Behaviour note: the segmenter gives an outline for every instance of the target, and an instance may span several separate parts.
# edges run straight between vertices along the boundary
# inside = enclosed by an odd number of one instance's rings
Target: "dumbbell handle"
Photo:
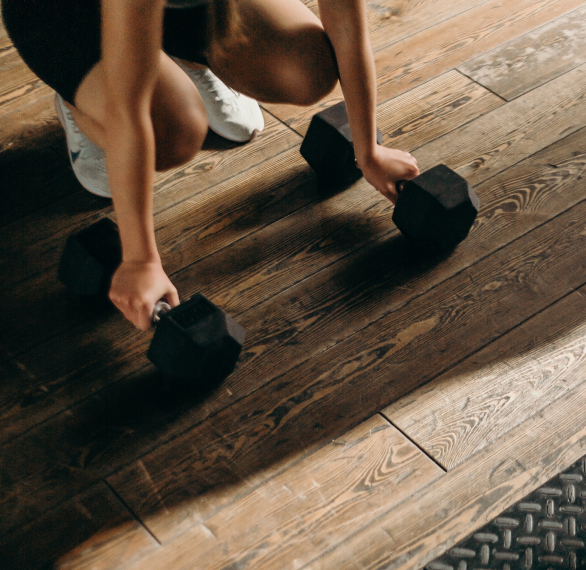
[[[154,306],[151,318],[152,324],[155,325],[160,321],[160,316],[170,311],[171,309],[170,305],[163,299],[160,299]]]

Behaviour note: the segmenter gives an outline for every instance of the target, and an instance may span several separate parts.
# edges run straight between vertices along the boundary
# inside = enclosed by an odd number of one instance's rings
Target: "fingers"
[[[137,298],[133,298],[121,297],[111,293],[110,300],[123,315],[127,319],[137,328],[143,331],[149,330],[151,326],[151,318],[154,305],[156,301],[152,301],[149,299],[141,300]]]
[[[161,299],[165,299],[172,308],[180,304],[177,291],[164,272],[160,263],[140,262],[123,262],[114,274],[109,294],[111,301],[132,324],[141,330],[146,331],[152,326],[152,316],[155,304]]]
[[[168,292],[165,296],[166,299],[169,304],[172,308],[178,306],[180,303],[178,294],[176,289],[174,288]]]
[[[398,193],[395,185],[391,182],[384,187],[378,189],[380,193],[394,204],[396,204],[398,197]]]

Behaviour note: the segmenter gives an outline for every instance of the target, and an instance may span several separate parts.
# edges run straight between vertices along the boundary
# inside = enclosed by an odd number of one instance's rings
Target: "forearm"
[[[155,165],[155,149],[154,130],[151,117],[152,98],[159,71],[164,0],[102,0],[102,62],[104,69],[106,102],[105,146],[107,169],[112,196],[120,230],[124,261],[143,262],[155,261],[159,259],[155,241],[152,214],[152,200]]]
[[[359,165],[369,160],[374,153],[376,145],[376,75],[373,56],[368,35],[365,0],[320,0],[320,16],[326,32],[332,43],[337,60],[341,84],[346,104],[356,157]]]
[[[120,231],[124,261],[139,262],[155,261],[159,259],[154,235],[153,212],[153,188],[155,164],[155,148],[152,124],[149,118],[127,117],[113,117],[112,123],[117,126],[106,130],[106,160],[112,197]]]

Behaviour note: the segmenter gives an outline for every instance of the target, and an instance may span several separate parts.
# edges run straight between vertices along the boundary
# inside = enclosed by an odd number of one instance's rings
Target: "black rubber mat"
[[[586,568],[586,461],[585,457],[525,497],[485,526],[452,548],[443,555],[426,565],[426,570],[477,570],[486,569],[517,570],[540,569],[549,570]]]

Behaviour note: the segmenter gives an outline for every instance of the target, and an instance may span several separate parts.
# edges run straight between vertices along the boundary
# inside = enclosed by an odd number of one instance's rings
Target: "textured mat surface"
[[[485,526],[427,565],[426,570],[465,570],[496,569],[509,570],[577,568],[586,568],[586,456],[524,498]]]

